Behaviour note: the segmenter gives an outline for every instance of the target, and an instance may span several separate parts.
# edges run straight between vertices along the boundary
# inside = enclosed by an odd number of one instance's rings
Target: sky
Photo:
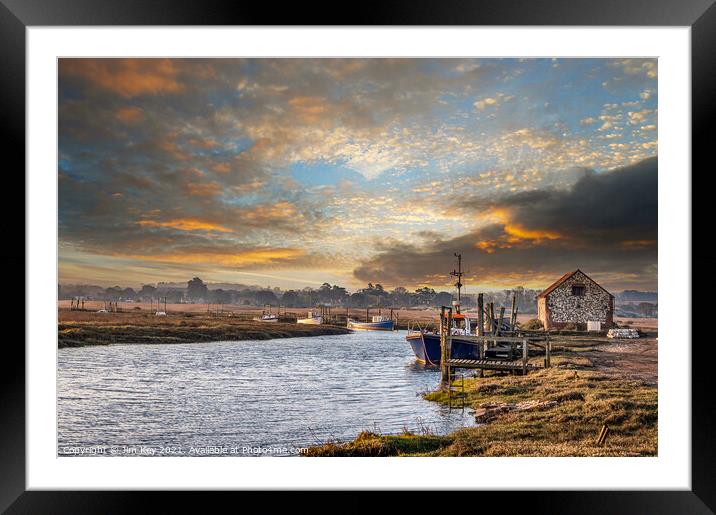
[[[372,281],[388,288],[429,286],[444,289],[451,281],[455,252],[462,252],[468,292],[519,286],[542,289],[568,271],[580,269],[609,289],[657,290],[657,59],[59,59],[58,82],[59,283],[135,286],[162,281],[185,281],[196,275],[207,281],[299,288],[328,282],[356,289]]]

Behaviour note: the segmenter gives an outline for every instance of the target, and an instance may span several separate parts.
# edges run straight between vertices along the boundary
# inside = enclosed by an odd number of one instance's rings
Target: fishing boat
[[[461,340],[459,336],[477,336],[478,315],[464,314],[460,312],[461,299],[460,294],[462,286],[461,279],[464,274],[461,269],[461,254],[454,254],[458,259],[458,268],[449,274],[457,278],[455,285],[457,289],[457,300],[452,303],[456,312],[452,317],[450,332],[452,336],[451,345],[451,359],[480,359],[480,347],[469,340]],[[432,330],[417,324],[409,326],[409,330],[406,340],[410,345],[418,361],[430,365],[439,366],[441,359],[441,353],[440,336],[437,330]]]
[[[394,328],[394,322],[391,318],[380,315],[372,316],[372,317],[370,322],[360,322],[352,319],[348,319],[347,326],[349,329],[360,330],[387,331],[392,331]]]
[[[267,322],[278,322],[278,315],[268,313],[268,314],[264,313],[266,314],[263,314],[259,317],[254,317],[253,319],[254,321]]]
[[[319,314],[309,311],[306,318],[297,319],[297,324],[320,325],[323,323],[323,317]]]
[[[466,314],[457,313],[452,316],[452,326],[450,330],[453,336],[451,342],[451,359],[480,359],[480,353],[479,346],[468,340],[461,340],[459,335],[468,336],[476,336],[476,319]],[[440,336],[438,332],[415,327],[411,327],[406,338],[419,362],[436,366],[440,364],[441,352]]]

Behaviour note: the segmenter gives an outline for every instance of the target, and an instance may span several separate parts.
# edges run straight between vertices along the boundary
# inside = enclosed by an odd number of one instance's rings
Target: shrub
[[[521,328],[527,330],[542,330],[543,326],[542,322],[538,319],[534,318],[521,325]]]

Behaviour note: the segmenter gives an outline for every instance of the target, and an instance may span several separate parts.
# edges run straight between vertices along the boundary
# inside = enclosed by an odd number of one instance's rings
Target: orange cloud
[[[89,82],[127,98],[145,94],[177,93],[183,90],[183,86],[176,80],[179,70],[172,59],[83,59],[67,58],[60,60],[60,74],[79,76]]]
[[[138,123],[144,120],[144,113],[142,109],[137,107],[125,107],[118,109],[115,113],[118,119],[125,123],[130,124]]]
[[[305,123],[315,123],[320,121],[320,116],[327,111],[327,104],[326,99],[318,97],[305,96],[303,97],[295,97],[288,102],[297,118]]]
[[[231,171],[231,166],[227,163],[218,163],[212,166],[212,170],[218,173],[227,173]]]
[[[194,146],[197,146],[206,149],[217,148],[221,144],[216,140],[211,138],[205,139],[192,138],[188,140],[188,143]]]
[[[289,248],[269,248],[265,249],[255,249],[233,252],[186,252],[170,254],[150,255],[137,255],[125,256],[131,258],[144,260],[178,264],[190,264],[207,263],[216,265],[231,266],[238,266],[257,265],[273,263],[277,261],[294,259],[303,255],[303,251],[299,249]]]
[[[247,219],[254,220],[273,219],[275,220],[292,218],[298,215],[297,211],[294,205],[287,201],[281,201],[270,205],[259,205],[242,213],[242,217]]]
[[[221,193],[222,189],[221,185],[215,182],[211,182],[209,183],[188,183],[184,185],[184,189],[186,190],[189,195],[202,197],[203,196],[215,196]]]
[[[230,229],[215,223],[196,219],[186,218],[188,219],[178,219],[160,222],[151,220],[141,220],[135,223],[143,227],[166,228],[171,228],[186,231],[196,231],[201,230],[205,231],[228,232],[234,232]]]
[[[546,239],[551,240],[560,239],[561,235],[553,231],[541,230],[531,230],[516,224],[509,224],[504,226],[505,232],[515,239],[542,240]]]

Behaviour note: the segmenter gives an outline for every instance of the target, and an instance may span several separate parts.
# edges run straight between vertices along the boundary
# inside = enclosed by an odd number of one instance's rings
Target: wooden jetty
[[[551,342],[548,334],[539,336],[518,334],[509,336],[500,334],[501,323],[492,325],[492,334],[464,335],[459,335],[461,343],[467,341],[479,348],[477,355],[480,359],[451,359],[451,352],[452,336],[450,329],[452,325],[452,307],[441,306],[439,335],[441,348],[441,385],[449,387],[455,369],[467,369],[509,371],[514,374],[526,374],[531,370],[537,370],[550,367],[551,349]],[[545,353],[543,364],[529,363],[529,355],[530,345]],[[487,357],[491,348],[493,356],[496,349],[507,357]],[[515,310],[513,305],[511,321],[515,319]],[[490,313],[490,319],[495,320],[494,314]]]

